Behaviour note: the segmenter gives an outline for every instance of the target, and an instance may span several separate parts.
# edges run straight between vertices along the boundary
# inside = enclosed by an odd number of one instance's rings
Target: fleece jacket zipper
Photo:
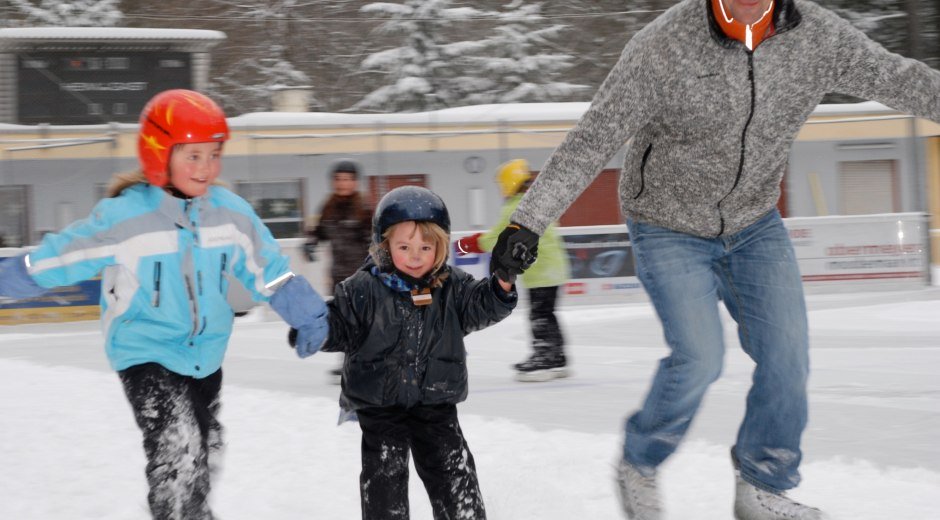
[[[746,143],[746,137],[749,126],[753,118],[756,102],[756,89],[753,65],[753,51],[747,51],[748,79],[750,90],[750,106],[746,122],[742,130],[740,148],[739,164],[734,183],[729,191],[718,203],[718,207],[720,222],[720,228],[717,236],[723,235],[725,227],[725,219],[721,212],[721,205],[727,197],[731,195],[738,185],[742,175],[745,161]]]

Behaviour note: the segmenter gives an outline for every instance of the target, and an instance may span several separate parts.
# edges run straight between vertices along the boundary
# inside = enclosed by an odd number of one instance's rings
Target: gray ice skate
[[[618,496],[626,517],[631,520],[662,520],[662,510],[655,475],[645,476],[636,468],[625,461],[621,461],[617,469],[616,481],[618,488]]]
[[[829,518],[819,509],[804,505],[789,498],[782,493],[775,493],[761,489],[745,481],[736,470],[736,495],[734,507],[734,519],[739,520],[825,520]]]

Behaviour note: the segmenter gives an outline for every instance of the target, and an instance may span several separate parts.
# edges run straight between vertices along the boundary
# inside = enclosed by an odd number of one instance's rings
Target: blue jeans
[[[700,405],[706,389],[721,373],[725,348],[718,304],[720,298],[737,324],[741,347],[756,363],[743,420],[732,452],[746,481],[774,492],[789,489],[799,484],[800,439],[807,421],[808,338],[806,309],[800,274],[790,239],[776,209],[737,234],[715,238],[703,238],[627,219],[638,275],[653,304],[661,322],[670,354],[661,360],[643,407],[626,421],[624,460],[641,469],[653,470],[676,450]]]

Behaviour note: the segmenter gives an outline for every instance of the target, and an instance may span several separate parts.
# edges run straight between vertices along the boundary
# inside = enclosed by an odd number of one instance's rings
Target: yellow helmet
[[[503,197],[510,197],[516,194],[524,183],[531,178],[531,175],[527,161],[523,159],[517,159],[505,163],[500,166],[497,173],[496,180],[500,188]]]

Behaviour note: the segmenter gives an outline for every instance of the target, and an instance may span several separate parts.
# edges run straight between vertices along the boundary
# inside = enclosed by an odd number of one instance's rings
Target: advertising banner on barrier
[[[789,218],[785,220],[797,257],[805,285],[811,289],[826,287],[846,289],[885,286],[898,289],[914,286],[925,286],[929,284],[929,264],[928,223],[926,215],[917,213],[826,217]]]
[[[100,280],[94,279],[70,286],[56,288],[39,297],[16,301],[0,301],[0,325],[6,325],[32,323],[59,322],[91,320],[98,319],[100,315],[99,299],[100,295]]]
[[[39,297],[21,300],[0,299],[0,325],[94,320],[99,318],[100,279],[96,278],[70,286],[60,287],[51,290]],[[0,258],[21,255],[26,251],[16,248],[2,248],[0,252]]]
[[[784,222],[789,231],[806,288],[811,292],[827,292],[888,289],[897,290],[929,286],[928,220],[926,214],[916,213],[876,215],[786,218]],[[571,280],[565,285],[563,304],[606,303],[625,302],[645,298],[645,294],[635,272],[634,260],[626,225],[599,226],[558,228],[564,239],[572,269]],[[452,262],[478,277],[488,275],[489,254],[457,256],[452,252]],[[454,233],[455,240],[470,233]]]

